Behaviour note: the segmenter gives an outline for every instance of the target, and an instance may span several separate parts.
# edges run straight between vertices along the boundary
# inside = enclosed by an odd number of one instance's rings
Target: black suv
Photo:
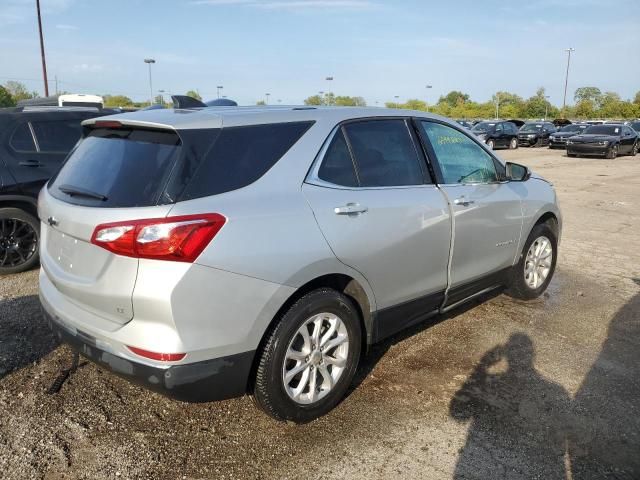
[[[37,217],[37,197],[40,190],[49,178],[55,173],[70,151],[81,137],[83,120],[116,112],[104,110],[81,108],[18,108],[0,109],[0,275],[24,271],[33,267],[38,261],[39,221]]]
[[[483,121],[478,123],[473,126],[472,131],[477,137],[486,143],[489,148],[494,149],[500,147],[514,149],[518,147],[518,130],[515,124],[509,121]]]
[[[536,146],[543,146],[549,144],[549,138],[551,134],[557,131],[556,126],[550,122],[543,121],[539,122],[527,122],[521,127],[518,133],[518,145],[529,147]]]

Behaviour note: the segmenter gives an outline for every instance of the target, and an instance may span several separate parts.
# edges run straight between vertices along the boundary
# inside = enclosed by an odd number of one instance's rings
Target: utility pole
[[[551,97],[547,95],[546,97],[545,95],[545,113],[544,120],[546,121],[548,113],[549,100],[547,100]]]
[[[219,100],[220,96],[220,92],[223,88],[224,87],[220,85],[216,87],[217,91],[217,97]]]
[[[562,118],[565,118],[566,98],[568,82],[568,79],[570,64],[571,53],[575,51],[575,49],[570,47],[564,50],[568,52],[567,63],[564,92],[563,105],[562,114]]]
[[[145,60],[144,58],[144,63],[147,63],[149,68],[149,74],[150,94],[150,106],[154,104],[153,91],[152,84],[152,80],[151,65],[155,63],[156,63],[154,59],[150,58],[146,58]]]
[[[432,88],[432,85],[426,85],[426,89],[428,90]],[[429,112],[429,106],[428,101],[425,102],[427,107],[427,112]],[[427,100],[426,98],[425,100]]]
[[[498,120],[499,118],[499,94],[500,93],[496,92],[496,110],[495,119]]]
[[[269,98],[271,94],[269,93],[265,93],[266,101],[266,103],[264,104],[269,105]]]
[[[49,96],[48,81],[47,77],[46,64],[44,45],[42,28],[41,15],[40,4],[40,0],[36,0],[39,32],[40,43],[41,55],[42,68],[43,72],[44,88],[45,97]]]

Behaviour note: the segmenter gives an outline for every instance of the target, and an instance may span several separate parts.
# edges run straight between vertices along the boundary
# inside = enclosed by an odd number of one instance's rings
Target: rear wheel
[[[567,156],[570,157],[576,157],[579,155],[572,153],[567,153]]]
[[[618,147],[617,145],[613,145],[609,150],[606,155],[606,158],[609,159],[615,159],[618,155]]]
[[[17,208],[0,208],[0,275],[22,272],[32,268],[38,263],[39,257],[38,251],[39,237],[39,223],[36,217],[25,211]]]
[[[326,414],[340,402],[351,382],[356,371],[360,355],[362,336],[358,311],[352,301],[340,292],[324,287],[303,296],[286,311],[276,326],[269,334],[262,350],[254,385],[254,398],[257,405],[267,414],[279,420],[289,420],[298,423],[305,423]]]
[[[493,139],[491,139],[486,142],[486,143],[489,149],[494,150],[495,148],[495,143]]]
[[[512,138],[509,145],[509,149],[517,149],[518,147],[518,143],[516,138]]]
[[[545,291],[553,276],[555,269],[557,254],[557,237],[553,229],[546,222],[534,226],[528,237],[523,249],[520,260],[513,268],[510,285],[508,292],[512,297],[527,300],[537,298]]]
[[[631,156],[636,156],[640,148],[640,145],[636,142],[633,147],[632,151],[631,152]]]

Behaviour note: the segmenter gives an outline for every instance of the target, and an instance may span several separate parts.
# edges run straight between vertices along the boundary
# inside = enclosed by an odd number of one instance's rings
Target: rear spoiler
[[[183,95],[172,95],[171,97],[173,104],[173,108],[178,108],[182,109],[187,108],[198,108],[207,107],[207,105],[199,100],[189,96]]]

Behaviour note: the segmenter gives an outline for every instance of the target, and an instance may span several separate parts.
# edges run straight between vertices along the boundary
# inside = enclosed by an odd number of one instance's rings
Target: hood
[[[582,134],[578,135],[571,136],[571,140],[575,142],[588,143],[593,143],[597,142],[604,141],[614,142],[619,140],[619,137],[615,136],[599,134]]]

